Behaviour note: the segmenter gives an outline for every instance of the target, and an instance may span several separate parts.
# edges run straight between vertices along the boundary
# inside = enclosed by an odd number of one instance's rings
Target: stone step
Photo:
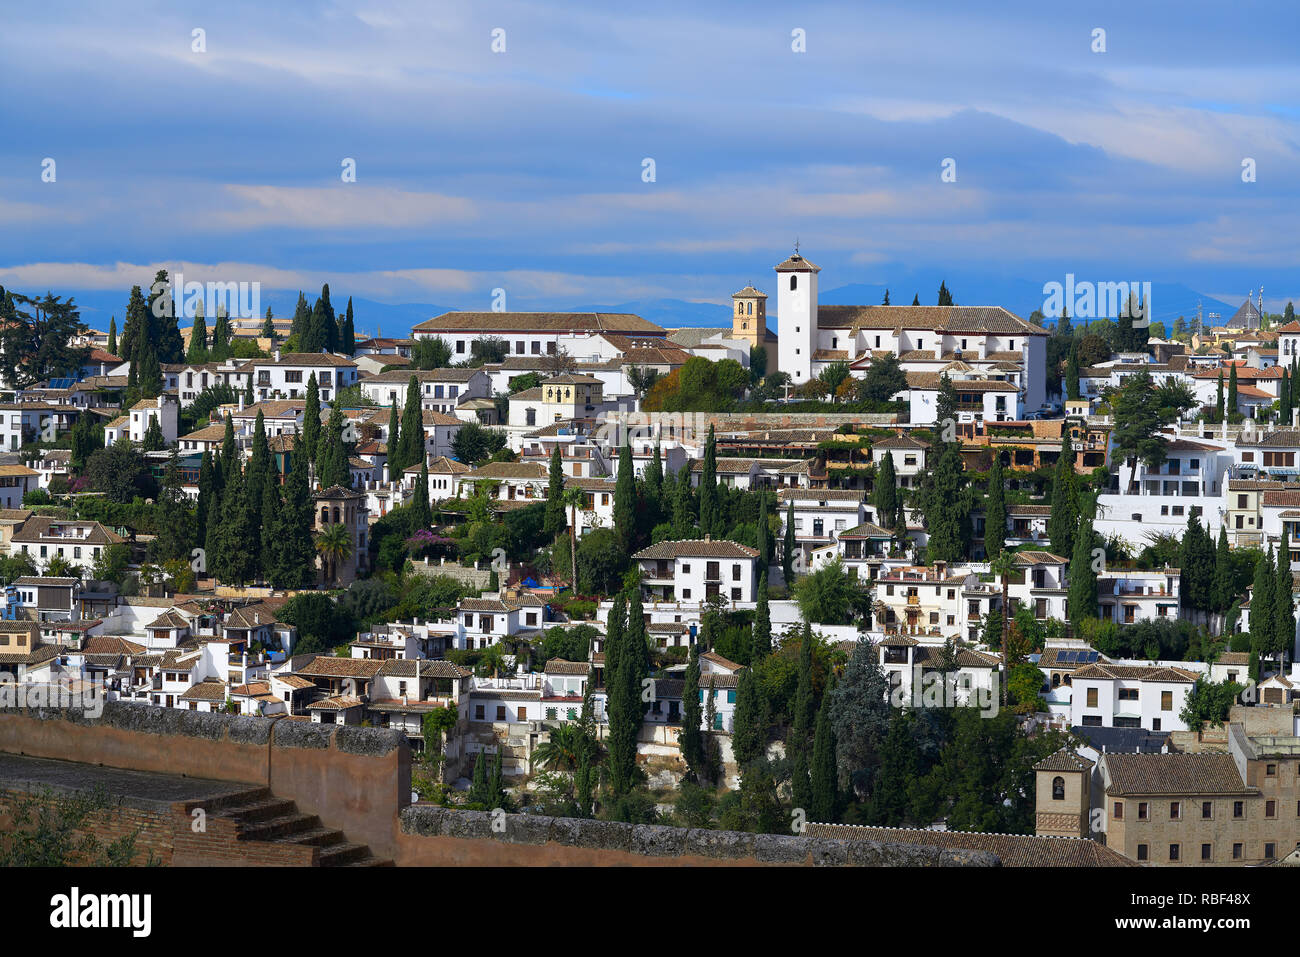
[[[242,823],[252,822],[286,815],[297,811],[295,803],[291,800],[268,797],[253,802],[225,808],[219,812],[219,816],[236,819]]]
[[[241,822],[240,831],[240,839],[262,841],[277,840],[306,832],[319,826],[319,817],[295,811],[276,817],[252,821],[247,823]]]
[[[345,837],[342,831],[322,825],[318,825],[310,829],[276,838],[276,842],[308,845],[331,846],[345,841]]]
[[[319,858],[319,864],[323,867],[339,866],[363,859],[371,854],[367,845],[346,842],[342,842],[322,848]]]

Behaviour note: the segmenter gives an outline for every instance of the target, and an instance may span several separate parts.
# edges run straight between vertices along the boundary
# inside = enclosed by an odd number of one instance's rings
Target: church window
[[[791,275],[789,287],[792,292],[797,289],[797,275]]]

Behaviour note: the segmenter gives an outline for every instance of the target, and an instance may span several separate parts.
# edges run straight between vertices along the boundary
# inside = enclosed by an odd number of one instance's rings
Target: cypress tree
[[[260,550],[258,556],[259,579],[269,583],[277,570],[280,557],[280,549],[276,539],[283,516],[284,508],[280,493],[280,486],[269,470],[263,480],[262,500],[259,509],[262,519],[262,525],[260,529]]]
[[[273,318],[272,309],[269,305],[266,311],[263,325],[261,331],[262,338],[269,339],[274,346],[277,338]]]
[[[205,449],[201,461],[195,515],[195,536],[201,548],[206,538],[207,526],[213,491],[213,470],[212,459],[210,451]]]
[[[1225,402],[1224,383],[1222,369],[1221,367],[1218,372],[1217,385],[1216,418],[1216,422],[1221,423],[1225,421],[1224,417],[1225,411]]]
[[[237,465],[237,453],[231,416],[228,412],[225,417],[225,427],[221,450],[221,459],[223,488],[229,485]]]
[[[1230,366],[1230,372],[1227,403],[1228,407],[1228,413],[1230,418],[1237,415],[1239,411],[1238,398],[1238,377],[1236,364]]]
[[[767,500],[767,491],[760,491],[760,501],[757,527],[759,571],[765,575],[770,562],[770,531],[768,519]]]
[[[1221,525],[1215,553],[1214,576],[1214,611],[1225,613],[1231,605],[1235,597],[1232,586],[1232,561],[1225,525]]]
[[[887,450],[880,464],[874,481],[871,500],[875,509],[877,523],[886,528],[893,526],[898,505],[898,491],[895,465],[891,452]]]
[[[641,637],[635,629],[640,618],[641,604],[637,596],[624,624],[625,603],[620,595],[611,609],[607,631],[607,666],[610,646],[616,644],[609,638],[617,636],[617,665],[611,678],[607,669],[607,685],[610,709],[608,739],[609,765],[611,788],[616,796],[625,795],[634,786],[636,739],[640,724],[639,693],[644,657],[643,623]]]
[[[941,443],[937,464],[931,474],[925,492],[925,519],[929,534],[926,554],[930,560],[958,561],[968,553],[971,534],[971,525],[968,494],[964,486],[964,467],[961,459],[959,442]]]
[[[554,540],[566,527],[563,498],[564,484],[563,466],[558,442],[552,450],[549,466],[547,498],[544,513],[544,534],[548,540]]]
[[[1251,650],[1260,658],[1266,657],[1274,648],[1274,637],[1273,620],[1275,603],[1273,594],[1276,580],[1271,551],[1260,556],[1255,568],[1254,585],[1250,600],[1249,618],[1251,639]]]
[[[1069,571],[1069,589],[1067,601],[1067,610],[1070,622],[1074,624],[1086,618],[1096,618],[1098,610],[1097,576],[1092,564],[1093,530],[1091,520],[1085,518],[1081,522],[1076,534]]]
[[[710,535],[714,533],[714,527],[717,520],[716,442],[713,424],[710,424],[707,438],[699,488],[699,526],[701,535]]]
[[[787,589],[793,585],[796,543],[794,529],[794,503],[792,498],[789,502],[785,524],[782,563],[783,578]]]
[[[1272,652],[1279,655],[1291,653],[1295,642],[1294,581],[1290,566],[1290,554],[1289,537],[1284,527],[1276,561],[1276,578],[1273,598],[1274,602],[1272,648]]]
[[[700,642],[691,645],[683,692],[683,722],[680,740],[681,754],[688,767],[688,774],[691,780],[702,780],[705,758],[701,721],[700,691],[699,687],[700,667],[699,662]]]
[[[810,820],[832,823],[836,820],[839,800],[837,763],[834,736],[829,717],[830,695],[824,693],[816,720],[812,759]]]
[[[304,294],[300,290],[291,327],[291,337],[298,337],[299,349],[304,352],[301,347],[302,338],[306,333],[310,323],[311,311]]]
[[[810,624],[805,621],[800,649],[796,692],[792,706],[791,740],[794,746],[802,748],[808,744],[812,734],[816,703],[812,684],[813,674],[813,639]]]
[[[420,474],[414,491],[413,502],[412,524],[415,530],[427,529],[432,525],[433,519],[430,503],[427,462],[421,462]]]
[[[209,353],[210,360],[219,362],[231,358],[232,354],[231,345],[232,333],[225,306],[218,306],[217,316],[212,336],[212,342]]]
[[[397,475],[406,468],[418,463],[425,458],[425,437],[419,385],[416,378],[413,374],[409,379],[405,404],[400,427],[400,451]]]
[[[1000,453],[995,449],[993,456],[993,463],[989,473],[987,494],[985,502],[985,551],[988,558],[993,559],[1000,555],[1005,545],[1006,523],[1006,511],[1004,497],[1004,479]]]
[[[343,417],[338,405],[333,405],[327,425],[320,435],[316,460],[318,481],[323,489],[337,486],[351,488],[351,472],[348,459],[348,451],[343,438]]]
[[[663,493],[663,469],[660,445],[656,442],[650,465],[646,468],[644,483],[646,502],[646,507],[649,513],[647,527],[652,528],[664,520],[666,511]]]
[[[632,454],[630,447],[630,438],[626,438],[619,452],[619,463],[614,493],[613,522],[620,555],[626,558],[634,552],[636,525],[636,499],[635,476]]]
[[[1075,400],[1080,399],[1079,368],[1077,350],[1077,340],[1072,340],[1066,366],[1066,393],[1068,399]]]
[[[732,747],[735,760],[742,773],[749,764],[764,754],[766,741],[766,730],[763,724],[763,705],[760,691],[751,667],[740,670],[733,721]]]
[[[492,804],[488,783],[488,756],[485,750],[480,749],[475,760],[475,765],[472,773],[471,786],[468,796],[471,803],[490,808]]]
[[[760,574],[755,613],[751,636],[751,666],[755,665],[771,653],[771,626],[768,596],[768,578],[766,569],[761,569]]]
[[[107,346],[107,352],[111,355],[117,356],[117,330],[115,316],[110,318],[110,323]]]
[[[207,330],[202,301],[197,304],[197,307],[192,326],[190,339],[185,359],[188,364],[195,365],[207,363],[209,354],[207,339]]]
[[[319,387],[314,372],[309,377],[305,399],[303,432],[300,440],[295,443],[295,451],[303,454],[308,461],[314,461],[321,430],[321,411]],[[393,441],[391,437],[388,445],[390,461],[394,450]]]
[[[396,480],[399,476],[394,466],[400,455],[399,449],[400,445],[400,428],[399,415],[395,399],[390,404],[390,414],[388,426],[388,437],[387,442],[389,473],[390,479]]]
[[[678,540],[684,540],[696,538],[693,506],[693,494],[690,478],[690,463],[688,462],[682,466],[677,478],[673,508],[673,537]]]
[[[151,325],[150,341],[159,362],[178,363],[184,360],[184,344],[178,328],[178,321],[168,273],[165,269],[156,273],[147,304]]]
[[[315,549],[312,533],[314,515],[307,474],[309,460],[298,452],[302,442],[297,440],[283,488],[283,501],[273,520],[273,563],[266,573],[274,588],[283,589],[311,587],[315,582]]]
[[[1054,470],[1051,511],[1047,524],[1047,531],[1052,548],[1056,554],[1064,556],[1073,554],[1074,538],[1079,523],[1078,492],[1077,478],[1074,467],[1074,454],[1068,429],[1063,429],[1061,451]]]
[[[349,295],[344,319],[340,329],[340,339],[338,347],[338,351],[345,355],[351,356],[355,355],[356,350],[355,331],[352,299]]]
[[[1290,380],[1289,371],[1284,369],[1283,376],[1279,388],[1279,406],[1278,421],[1284,425],[1289,417],[1287,413],[1291,405],[1290,392]]]

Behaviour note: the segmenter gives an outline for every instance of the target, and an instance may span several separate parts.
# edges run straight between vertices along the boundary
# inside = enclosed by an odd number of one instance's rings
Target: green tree
[[[839,803],[838,773],[834,735],[830,720],[831,695],[824,694],[816,719],[812,757],[811,780],[811,794],[812,798],[809,816],[811,820],[832,823],[837,819],[837,807]]]
[[[699,681],[700,675],[699,655],[701,643],[697,642],[691,645],[682,696],[682,729],[679,742],[683,759],[687,763],[689,780],[701,781],[704,777],[705,761],[704,739],[701,730],[701,714]]]
[[[565,526],[564,503],[564,482],[563,467],[558,442],[553,449],[549,464],[548,487],[545,514],[544,531],[548,539],[552,540],[563,531]]]
[[[889,684],[878,663],[876,645],[862,640],[854,648],[845,667],[843,676],[829,693],[831,700],[829,716],[837,745],[837,759],[841,779],[848,781],[859,796],[867,795],[879,761],[879,749],[888,731],[892,707],[889,700]]]
[[[875,476],[871,500],[876,512],[877,523],[886,528],[892,528],[898,507],[898,496],[897,477],[892,452],[886,451]]]
[[[314,372],[309,375],[304,406],[304,422],[302,436],[295,444],[295,449],[309,462],[314,461],[321,432],[321,410],[319,386]],[[392,448],[391,440],[388,448]]]
[[[766,749],[766,729],[764,721],[764,709],[760,691],[756,682],[752,667],[743,668],[739,674],[733,718],[732,748],[736,763],[742,772],[752,762],[763,755]]]
[[[794,506],[793,499],[789,502],[785,524],[782,557],[782,563],[783,579],[788,589],[794,582],[795,557],[797,546],[795,539],[794,524]]]
[[[768,594],[768,581],[767,570],[763,568],[760,572],[759,584],[756,599],[756,607],[751,636],[751,665],[755,665],[769,655],[772,649],[770,612]]]
[[[191,334],[185,359],[188,364],[195,365],[207,363],[209,353],[207,340],[208,336],[202,301],[200,301],[197,306],[192,325]]]
[[[1073,555],[1074,538],[1079,522],[1079,491],[1078,480],[1075,470],[1075,456],[1068,429],[1063,429],[1061,448],[1053,473],[1051,512],[1047,524],[1047,532],[1053,551],[1062,556]]]
[[[716,462],[716,440],[713,426],[711,423],[707,437],[698,493],[699,497],[699,526],[701,534],[709,535],[713,534],[716,521],[717,495]]]
[[[624,443],[619,452],[619,464],[614,493],[614,508],[613,512],[614,526],[620,551],[624,556],[630,556],[634,552],[636,524],[636,499],[635,474],[629,438],[625,438]]]
[[[985,551],[988,558],[992,559],[997,557],[1005,547],[1006,521],[1006,514],[1003,470],[1000,453],[995,449],[993,455],[993,463],[988,475],[987,490],[985,501]]]
[[[1067,605],[1070,621],[1075,625],[1083,619],[1096,617],[1098,606],[1097,576],[1093,564],[1093,532],[1091,519],[1086,517],[1081,520],[1075,536],[1069,570],[1069,586]]]

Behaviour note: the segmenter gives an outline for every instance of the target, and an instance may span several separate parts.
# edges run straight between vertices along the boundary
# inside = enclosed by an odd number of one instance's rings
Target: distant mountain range
[[[908,277],[898,284],[852,284],[819,290],[819,302],[833,305],[880,304],[888,287],[892,305],[909,305],[917,294],[924,305],[935,304],[940,281],[946,282],[957,304],[999,305],[1024,318],[1044,306],[1043,284],[1026,280],[975,276],[944,276],[926,273]],[[526,308],[538,310],[548,308],[579,312],[633,313],[664,327],[730,327],[729,305],[664,298],[600,304],[546,305],[529,304]],[[379,335],[395,338],[409,336],[412,326],[424,320],[459,307],[426,303],[387,303],[356,297],[352,298],[358,336]],[[1242,305],[1206,297],[1185,284],[1152,282],[1153,321],[1165,322],[1170,329],[1179,315],[1194,323],[1198,301],[1209,325],[1208,313],[1218,313],[1224,322]],[[107,332],[110,317],[116,316],[120,333],[127,297],[125,293],[98,290],[73,293],[81,309],[83,320],[90,326]],[[297,300],[297,290],[262,291],[261,312],[269,305],[276,316],[291,316]],[[769,290],[769,325],[776,329],[775,287]],[[348,297],[335,295],[335,309],[345,307]],[[1103,277],[1078,276],[1076,281],[1099,280]],[[1054,280],[1064,284],[1064,274]]]

